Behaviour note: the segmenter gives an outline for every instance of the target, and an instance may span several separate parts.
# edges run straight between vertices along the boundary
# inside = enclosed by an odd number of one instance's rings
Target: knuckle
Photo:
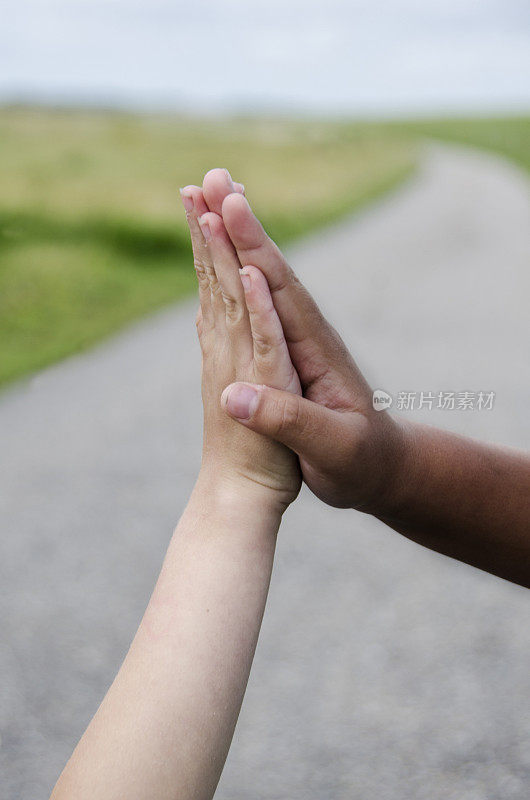
[[[256,358],[263,360],[267,359],[271,355],[272,346],[269,339],[259,335],[254,335],[254,350]]]
[[[229,294],[223,288],[222,292],[222,296],[226,307],[227,314],[232,314],[235,312],[237,305],[235,298]]]
[[[245,314],[244,309],[241,304],[237,302],[234,298],[223,295],[226,309],[226,317],[227,323],[234,327],[239,325],[243,322]]]
[[[285,397],[280,401],[278,411],[277,409],[275,432],[278,435],[299,428],[301,419],[300,412],[300,405],[294,395]]]
[[[205,263],[200,257],[196,256],[194,258],[194,266],[197,277],[200,282],[204,283],[208,281],[208,272]]]
[[[208,272],[211,294],[214,299],[218,299],[222,294],[222,289],[213,270]]]
[[[260,360],[268,360],[272,358],[276,359],[277,349],[281,347],[284,341],[283,337],[275,335],[264,334],[259,332],[254,332],[253,334],[254,350],[256,358]]]

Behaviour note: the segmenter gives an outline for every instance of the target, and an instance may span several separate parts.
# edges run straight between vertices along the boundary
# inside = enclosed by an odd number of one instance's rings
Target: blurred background
[[[528,304],[530,249],[530,7],[525,0],[328,1],[200,0],[3,0],[0,27],[0,500],[3,623],[0,696],[2,799],[45,797],[116,671],[145,606],[171,531],[193,483],[200,451],[199,366],[192,321],[195,279],[178,186],[200,182],[206,169],[224,165],[240,183],[269,232],[282,244],[374,383],[389,391],[495,390],[496,408],[490,412],[419,412],[418,418],[500,443],[529,447]],[[530,776],[528,694],[529,612],[523,591],[411,545],[371,521],[321,508],[305,493],[286,523],[256,665],[231,755],[217,795],[221,798],[456,798],[463,800],[527,797]]]
[[[177,188],[199,180],[207,169],[222,163],[244,184],[273,235],[283,241],[354,208],[399,182],[415,168],[418,135],[436,136],[493,148],[529,168],[529,8],[525,0],[354,2],[203,2],[112,0],[4,0],[0,33],[0,125],[2,293],[0,382],[8,381],[89,344],[127,321],[192,289],[185,222],[177,209]]]

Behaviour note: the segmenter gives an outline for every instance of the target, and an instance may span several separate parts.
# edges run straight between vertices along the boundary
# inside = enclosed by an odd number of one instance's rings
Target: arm
[[[316,494],[331,505],[354,508],[374,515],[398,532],[427,547],[522,585],[530,586],[530,456],[522,452],[488,445],[431,427],[397,421],[378,412],[335,411],[311,401],[264,387],[256,387],[257,400],[252,414],[238,422],[254,430],[275,437],[299,454],[305,480]]]
[[[243,428],[226,415],[220,403],[229,401],[224,388],[233,380],[259,384],[267,383],[290,392],[300,392],[300,385],[289,356],[265,277],[256,269],[248,268],[240,277],[239,264],[219,217],[206,213],[203,236],[197,218],[202,212],[198,187],[188,187],[184,195],[192,237],[200,300],[197,324],[203,360],[202,393],[204,412],[203,460],[197,484],[171,541],[154,593],[123,665],[55,787],[52,800],[207,800],[213,796],[228,750],[245,689],[263,613],[270,578],[276,536],[282,513],[301,488],[297,458],[285,446]]]
[[[372,408],[372,392],[347,349],[255,217],[246,199],[232,189],[225,173],[215,169],[204,177],[203,195],[210,208],[219,210],[242,265],[250,260],[265,273],[303,391],[303,398],[265,387],[257,387],[252,413],[244,414],[227,404],[226,410],[244,426],[269,435],[293,449],[299,457],[304,480],[318,497],[334,506],[355,508],[375,515],[396,530],[426,546],[513,581],[530,586],[530,455],[490,446],[432,428],[400,422]],[[231,399],[238,395],[234,388]]]
[[[52,795],[53,800],[100,800],[183,798],[212,798],[225,760],[245,690],[265,604],[277,532],[281,516],[280,510],[259,494],[204,485],[199,482],[173,535],[159,578],[142,621],[120,671],[64,771]]]
[[[404,444],[403,461],[397,463],[393,489],[385,505],[376,515],[397,531],[427,547],[523,585],[530,586],[530,457],[523,452],[488,445],[434,428],[412,423],[403,424]]]

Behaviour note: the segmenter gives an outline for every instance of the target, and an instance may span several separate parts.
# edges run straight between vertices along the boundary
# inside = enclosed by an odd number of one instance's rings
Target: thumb
[[[281,442],[300,455],[311,461],[320,461],[332,441],[339,442],[342,446],[352,439],[353,430],[349,413],[336,411],[320,405],[298,395],[262,385],[238,382],[227,386],[221,395],[221,405],[228,414],[246,427]]]

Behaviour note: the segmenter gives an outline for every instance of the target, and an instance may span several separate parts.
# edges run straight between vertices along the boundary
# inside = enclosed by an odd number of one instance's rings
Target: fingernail
[[[185,193],[183,189],[179,189],[180,193],[183,204],[186,211],[188,212],[193,210],[194,204],[193,199],[191,195]]]
[[[245,195],[245,187],[243,184],[236,182],[233,183],[235,192]]]
[[[206,241],[208,242],[210,241],[212,237],[210,227],[206,222],[202,223],[199,219],[199,225],[202,233]]]
[[[252,386],[245,384],[232,384],[225,389],[221,397],[221,404],[229,414],[237,419],[246,420],[250,418],[256,410],[259,398],[257,390]]]
[[[231,176],[228,170],[226,169],[224,170],[230,185],[231,185],[233,191],[235,189],[234,184]]]
[[[242,284],[245,292],[249,290],[251,285],[251,281],[250,277],[247,273],[243,272],[244,268],[239,270],[240,275]]]

